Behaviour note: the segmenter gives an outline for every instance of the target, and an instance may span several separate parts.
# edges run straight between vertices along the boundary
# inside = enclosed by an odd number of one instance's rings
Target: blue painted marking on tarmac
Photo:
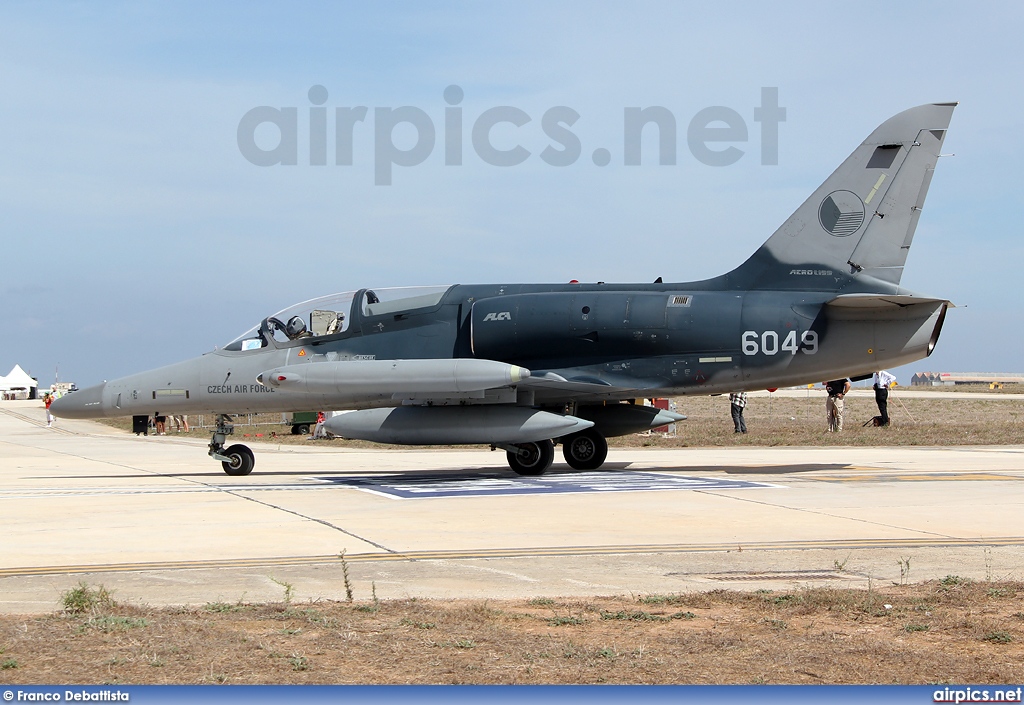
[[[429,497],[483,496],[648,491],[689,490],[724,490],[780,487],[778,485],[726,478],[713,478],[680,476],[643,472],[587,472],[545,475],[538,477],[507,476],[482,472],[462,475],[443,474],[345,477],[319,477],[318,479],[353,488],[403,499]]]

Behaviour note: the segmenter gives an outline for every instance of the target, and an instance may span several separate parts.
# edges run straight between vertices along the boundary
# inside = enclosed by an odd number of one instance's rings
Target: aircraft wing
[[[459,399],[464,403],[494,399],[499,389],[514,394],[511,388],[535,393],[540,399],[593,399],[622,398],[623,394],[642,388],[636,378],[629,378],[626,384],[617,385],[609,381],[588,376],[572,376],[570,371],[532,371],[525,368],[493,360],[461,358],[460,359],[327,361],[284,366],[265,371],[257,378],[263,385],[284,391],[351,398],[367,395],[388,395],[395,400],[440,401]]]
[[[567,377],[552,371],[533,371],[528,379],[520,384],[518,388],[532,391],[543,397],[559,396],[600,398],[619,396],[627,392],[638,390],[637,379],[632,379],[628,385],[617,385],[607,381],[590,377]]]

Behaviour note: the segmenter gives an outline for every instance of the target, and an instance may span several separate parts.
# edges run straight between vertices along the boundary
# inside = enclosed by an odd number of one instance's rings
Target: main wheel
[[[599,468],[606,460],[608,449],[607,441],[602,435],[591,428],[566,437],[562,442],[562,450],[565,461],[575,470],[593,470]]]
[[[538,476],[543,474],[553,462],[554,454],[554,447],[551,440],[543,440],[536,442],[518,444],[514,445],[520,452],[507,451],[507,460],[512,470],[519,475],[530,476]]]
[[[230,461],[222,461],[222,466],[226,474],[233,476],[242,476],[250,474],[253,469],[255,461],[253,452],[246,446],[241,444],[236,444],[229,447],[225,450],[224,454],[230,458]]]

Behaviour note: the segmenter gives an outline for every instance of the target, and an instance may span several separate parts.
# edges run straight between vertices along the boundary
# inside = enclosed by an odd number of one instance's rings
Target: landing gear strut
[[[225,449],[224,442],[228,435],[232,435],[234,429],[231,416],[221,413],[217,418],[217,424],[211,441],[209,445],[209,455],[215,459],[222,461],[222,466],[225,473],[232,476],[243,476],[251,473],[255,463],[254,455],[248,447],[242,444],[234,444]]]

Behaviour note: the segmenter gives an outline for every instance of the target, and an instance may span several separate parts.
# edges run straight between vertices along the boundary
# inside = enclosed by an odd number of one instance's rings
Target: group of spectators
[[[133,431],[138,435],[149,435],[149,428],[153,428],[155,435],[166,435],[167,429],[168,415],[156,414],[150,421],[149,417],[140,417],[144,422],[137,425],[133,425]],[[176,432],[190,432],[187,415],[171,415],[171,419]]]
[[[844,400],[851,387],[851,382],[847,377],[823,383],[827,391],[826,408],[827,430],[831,432],[842,432],[845,406]],[[887,403],[889,390],[896,381],[895,376],[883,369],[874,373],[872,380],[876,404],[880,413],[870,421],[876,426],[889,426],[890,418],[888,414]],[[747,392],[734,392],[729,395],[732,420],[734,424],[734,433],[748,433],[743,414],[747,401]]]

